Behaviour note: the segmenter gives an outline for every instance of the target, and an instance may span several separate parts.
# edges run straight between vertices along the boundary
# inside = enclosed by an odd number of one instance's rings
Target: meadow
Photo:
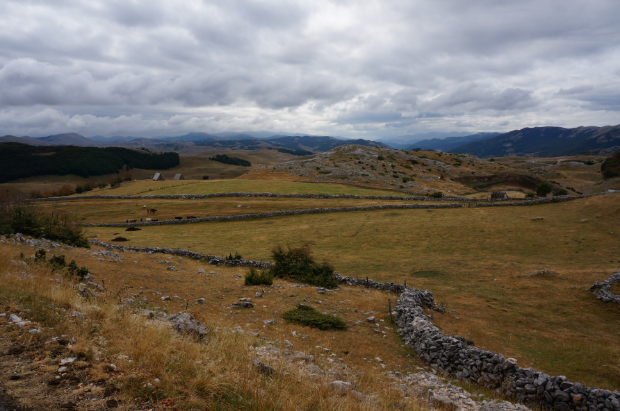
[[[555,375],[566,375],[570,380],[604,388],[620,388],[620,346],[616,343],[620,337],[620,308],[599,302],[586,290],[593,282],[607,278],[620,265],[620,195],[616,194],[540,206],[467,208],[436,210],[409,210],[356,212],[322,215],[305,215],[243,221],[202,223],[179,226],[144,227],[141,231],[121,233],[130,240],[127,245],[184,248],[203,253],[222,255],[237,252],[250,259],[269,260],[272,246],[310,244],[317,258],[329,260],[341,274],[396,282],[431,290],[448,309],[446,315],[436,315],[434,322],[446,332],[454,333],[473,339],[479,347],[517,358],[521,366],[530,366]],[[117,228],[89,227],[87,235],[107,242],[123,230]],[[522,276],[538,270],[553,270],[553,275]]]

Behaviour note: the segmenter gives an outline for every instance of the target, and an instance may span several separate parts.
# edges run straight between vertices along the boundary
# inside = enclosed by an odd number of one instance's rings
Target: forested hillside
[[[164,170],[179,165],[180,161],[178,153],[169,153],[157,154],[116,147],[101,148],[68,146],[31,146],[19,143],[0,143],[0,183],[23,178],[40,175],[59,175],[74,174],[85,177],[115,173],[124,167],[159,170]]]

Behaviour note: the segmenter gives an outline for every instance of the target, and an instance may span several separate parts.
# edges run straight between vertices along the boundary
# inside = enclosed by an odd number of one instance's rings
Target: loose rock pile
[[[606,280],[601,283],[596,282],[588,289],[597,295],[597,299],[606,302],[612,302],[620,304],[620,295],[611,293],[612,285],[616,283],[620,283],[620,271],[617,271],[611,276]]]

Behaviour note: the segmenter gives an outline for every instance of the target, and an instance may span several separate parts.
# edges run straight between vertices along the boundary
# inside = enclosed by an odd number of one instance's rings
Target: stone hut
[[[174,176],[174,180],[185,180],[184,176],[180,173],[179,173]]]
[[[160,173],[156,173],[153,177],[153,180],[156,181],[163,181],[165,180],[164,176]]]

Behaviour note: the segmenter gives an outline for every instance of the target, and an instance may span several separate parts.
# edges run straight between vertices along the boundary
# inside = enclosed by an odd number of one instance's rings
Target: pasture
[[[227,222],[213,222],[174,226],[143,227],[142,231],[126,232],[119,228],[89,227],[87,235],[108,242],[119,233],[130,240],[126,245],[183,248],[207,254],[226,255],[237,252],[250,259],[269,260],[272,246],[310,244],[317,258],[329,260],[341,274],[396,282],[431,290],[439,302],[447,305],[448,313],[435,316],[434,322],[445,331],[473,339],[479,347],[517,358],[520,366],[530,366],[554,375],[566,375],[570,380],[604,388],[620,388],[620,308],[597,301],[586,289],[595,281],[606,279],[620,264],[620,195],[614,194],[540,206],[467,208],[436,210],[394,210],[294,216]],[[553,270],[553,275],[523,275],[539,270]]]

